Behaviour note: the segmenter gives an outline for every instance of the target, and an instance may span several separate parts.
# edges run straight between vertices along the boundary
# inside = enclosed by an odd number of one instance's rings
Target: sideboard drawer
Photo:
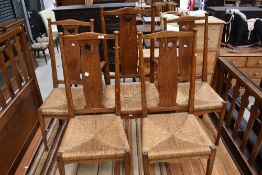
[[[262,67],[262,57],[248,57],[247,63],[247,67]]]
[[[260,68],[240,68],[240,70],[247,74],[249,77],[253,79],[254,77],[254,79],[259,78],[261,78],[262,76],[262,69]]]
[[[245,67],[246,63],[247,57],[223,57],[230,62],[232,62],[235,66],[240,67]]]

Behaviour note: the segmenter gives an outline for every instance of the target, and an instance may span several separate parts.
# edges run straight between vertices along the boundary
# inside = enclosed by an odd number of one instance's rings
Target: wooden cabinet
[[[233,53],[229,53],[224,50],[226,49],[221,49],[221,51],[220,56],[226,59],[237,67],[251,79],[259,85],[260,82],[262,77],[262,53],[256,52],[258,53],[239,54]]]

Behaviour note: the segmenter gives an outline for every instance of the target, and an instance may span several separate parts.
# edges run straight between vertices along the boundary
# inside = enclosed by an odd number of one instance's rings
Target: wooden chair
[[[141,97],[143,114],[142,125],[142,153],[144,172],[145,175],[149,175],[149,163],[166,162],[178,162],[185,159],[204,158],[208,159],[206,174],[211,175],[216,153],[216,148],[209,137],[205,132],[198,120],[197,117],[193,115],[194,109],[195,79],[196,69],[196,29],[191,32],[172,32],[166,31],[145,35],[139,34],[139,46],[141,78]],[[147,92],[145,80],[142,39],[159,39],[159,57],[158,61],[159,73],[159,103],[157,107],[153,108],[148,108],[146,94]],[[190,64],[189,90],[188,88],[189,99],[185,105],[180,105],[178,102],[181,97],[179,94],[179,82],[181,69],[179,62],[180,56],[186,53],[189,58]],[[147,115],[147,113],[153,111],[158,112],[158,114],[153,114]],[[183,111],[180,113],[171,113],[175,111]],[[187,40],[187,45],[182,41]],[[163,113],[165,112],[172,112],[170,113]],[[179,45],[177,49],[177,44]]]
[[[65,173],[64,164],[75,162],[80,163],[99,163],[112,160],[124,160],[125,164],[125,174],[130,174],[129,163],[130,165],[130,157],[129,153],[130,149],[127,140],[122,124],[121,118],[112,114],[106,114],[102,115],[90,115],[78,116],[75,118],[69,120],[68,126],[62,139],[61,145],[58,151],[58,155],[57,159],[60,175],[64,175]],[[84,33],[76,35],[63,36],[59,35],[61,47],[64,75],[66,83],[66,90],[69,113],[73,116],[77,114],[78,106],[74,105],[71,91],[72,89],[72,82],[69,78],[70,73],[68,67],[71,65],[67,63],[66,57],[69,50],[63,45],[68,42],[78,44],[81,51],[82,79],[83,91],[84,89],[83,96],[86,98],[84,102],[86,106],[84,109],[87,113],[91,111],[97,113],[103,111],[102,92],[102,85],[99,49],[99,42],[105,40],[110,40],[115,39],[116,50],[118,50],[118,32],[115,32],[115,34],[111,35],[95,33]]]
[[[196,21],[201,20],[205,20],[204,35],[203,51],[203,55],[202,74],[200,75],[196,75],[196,78],[201,80],[196,82],[195,97],[194,114],[199,116],[210,113],[216,112],[220,112],[220,121],[217,127],[217,132],[218,132],[216,141],[215,142],[217,146],[219,143],[220,135],[220,131],[223,125],[223,121],[225,113],[226,105],[224,101],[214,90],[207,82],[207,74],[208,70],[207,69],[208,59],[207,55],[208,51],[208,13],[204,17],[184,16],[168,21],[164,19],[164,28],[166,31],[168,23],[178,23],[180,31],[188,31],[192,30],[195,26]],[[190,75],[190,63],[188,59],[187,54],[185,54],[179,59],[181,63],[182,67],[181,76],[186,77],[180,81],[178,95],[185,97],[177,102],[182,105],[186,104],[189,98],[186,92],[189,88],[189,83],[187,83],[188,79],[188,75]],[[186,40],[181,42],[187,42]]]
[[[34,42],[36,43],[32,43],[31,46],[32,51],[34,51],[34,53],[35,57],[37,53],[37,57],[40,58],[40,54],[38,53],[42,52],[44,56],[46,64],[47,64],[47,60],[45,52],[47,50],[49,50],[49,54],[50,53],[49,44],[48,42]]]
[[[51,66],[52,70],[53,88],[50,94],[41,106],[38,111],[41,131],[42,132],[43,140],[45,145],[45,149],[48,150],[47,143],[45,126],[45,122],[44,118],[49,118],[68,119],[68,112],[66,95],[64,87],[59,87],[59,85],[63,85],[65,84],[64,80],[59,80],[57,76],[57,70],[55,54],[54,47],[54,43],[50,41],[50,46]],[[65,35],[78,33],[78,29],[80,26],[85,27],[89,27],[92,32],[94,29],[93,19],[89,22],[85,22],[73,20],[69,20],[55,21],[51,22],[51,19],[48,19],[49,32],[49,36],[52,41],[53,34],[52,29],[52,25],[56,25],[60,26],[63,30]],[[77,88],[72,90],[74,95],[74,100],[80,103],[78,107],[84,106],[80,102],[85,100],[83,96],[82,97],[81,89]],[[75,60],[71,61],[72,67],[77,63],[79,63],[80,53],[74,50],[74,51],[70,53],[69,57]],[[67,48],[72,50],[76,47],[74,47],[68,43]],[[71,75],[72,78],[76,78],[78,76]],[[76,69],[70,68],[70,70],[78,70]]]
[[[104,11],[102,7],[100,11],[101,17],[102,34],[103,33],[107,33],[106,28],[105,17],[114,16],[118,16],[119,20],[119,30],[120,34],[119,38],[120,52],[120,62],[121,66],[120,71],[120,77],[123,78],[135,78],[139,77],[138,72],[138,55],[137,38],[137,34],[136,19],[138,15],[142,15],[149,14],[151,15],[151,19],[154,19],[154,8],[143,9],[137,8],[123,8],[115,10],[108,11]],[[151,32],[155,31],[155,22],[151,23]],[[107,77],[107,81],[110,81],[110,77]],[[106,66],[109,71],[109,65],[107,64]]]
[[[61,27],[63,30],[63,34],[65,35],[69,35],[78,34],[79,32],[79,28],[82,27],[89,27],[91,32],[95,31],[94,30],[94,20],[90,18],[90,22],[84,22],[71,19],[64,20],[58,21],[51,21],[51,18],[48,18],[48,32],[50,47],[51,64],[52,68],[53,86],[55,88],[57,88],[59,84],[64,84],[64,80],[58,80],[57,73],[57,69],[55,55],[54,46],[53,42],[50,42],[54,36],[53,35],[54,32],[52,31],[53,27],[54,26]],[[79,57],[80,52],[71,52],[70,55],[72,57]],[[77,63],[73,63],[75,61],[73,61],[72,60],[72,65],[79,64]],[[75,67],[73,65],[71,69],[75,69]],[[77,76],[79,75],[74,75]]]

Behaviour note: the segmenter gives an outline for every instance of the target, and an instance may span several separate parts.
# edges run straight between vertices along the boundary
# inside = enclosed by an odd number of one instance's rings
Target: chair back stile
[[[152,8],[145,9],[135,8],[124,8],[115,10],[107,11],[103,11],[103,9],[100,10],[101,15],[102,29],[102,33],[107,33],[105,25],[105,17],[110,16],[118,16],[119,18],[119,34],[120,32],[119,40],[120,50],[119,48],[120,60],[120,77],[123,78],[132,78],[139,77],[138,74],[137,64],[138,62],[138,55],[137,36],[136,17],[140,14],[142,15],[149,14],[151,15],[151,19],[154,19],[155,14],[154,13],[154,7]],[[151,23],[151,32],[155,31],[155,22]]]
[[[191,31],[194,27],[195,29],[196,21],[202,20],[205,20],[204,33],[203,53],[203,60],[202,75],[197,75],[197,78],[202,78],[203,83],[204,82],[207,82],[207,63],[208,43],[208,13],[206,13],[204,17],[187,16],[183,16],[175,19],[167,20],[166,18],[162,19],[164,20],[164,30],[167,30],[167,24],[170,23],[177,23],[179,26],[179,31]],[[190,74],[190,66],[187,54],[186,52],[185,55],[181,58],[183,59],[179,59],[180,65],[181,66],[186,66],[182,69],[180,70],[184,71],[181,73],[185,76],[191,75]],[[187,42],[189,41],[183,40],[181,41],[183,42]]]
[[[194,110],[194,100],[196,65],[196,36],[197,30],[193,28],[193,32],[171,32],[165,31],[147,35],[143,36],[140,34],[140,42],[142,42],[142,39],[158,39],[160,44],[159,50],[158,69],[159,77],[158,81],[159,101],[159,105],[156,107],[147,109],[150,112],[157,112],[186,111],[192,113]],[[189,93],[189,98],[188,105],[182,106],[177,104],[177,98],[180,98],[177,93],[178,89],[178,84],[180,80],[181,74],[183,67],[181,69],[179,62],[180,57],[185,55],[185,52],[187,52],[188,59],[190,62],[190,75],[189,80],[190,84]],[[142,109],[146,108],[146,101],[143,101],[145,97],[145,82],[142,77],[141,83],[142,91]],[[139,48],[140,56],[140,61],[142,62],[143,58],[143,51],[142,46],[139,45],[140,49]],[[144,68],[143,63],[141,63],[141,75],[143,76],[144,72]],[[183,42],[185,40],[189,41],[187,43]],[[177,48],[177,43],[179,45]]]
[[[59,36],[61,48],[62,60],[65,83],[69,117],[73,117],[75,114],[75,105],[73,104],[72,87],[73,84],[82,85],[85,107],[79,112],[85,114],[90,113],[101,113],[112,110],[104,107],[103,102],[103,91],[102,74],[101,76],[102,69],[100,61],[101,56],[99,50],[99,45],[102,40],[111,40],[115,39],[114,35],[100,34],[98,33],[88,32],[84,33],[75,35],[68,35],[62,36],[62,33],[59,33]],[[79,46],[75,48],[80,54],[79,61],[80,69],[78,73],[80,80],[79,82],[76,82],[72,79],[70,79],[70,70],[71,64],[66,60],[73,59],[69,57],[71,50],[66,47],[65,43],[72,43],[73,46]],[[117,39],[117,34],[115,34],[115,35]]]
[[[76,34],[79,32],[79,27],[90,27],[90,31],[93,32],[94,30],[94,20],[90,18],[90,22],[84,22],[71,19],[64,20],[58,21],[52,21],[49,17],[48,22],[48,26],[49,40],[50,46],[51,66],[52,70],[53,86],[55,88],[57,88],[59,84],[64,84],[64,80],[59,80],[57,76],[57,72],[55,54],[54,48],[53,37],[52,27],[53,25],[60,26],[62,27],[64,36],[65,35]],[[71,47],[70,57],[73,57],[77,59],[73,59],[69,60],[72,65],[71,70],[76,72],[72,72],[69,76],[69,78],[74,80],[75,82],[80,81],[79,76],[78,78],[79,75],[77,74],[80,69],[79,65],[77,61],[80,55],[80,53],[78,52],[74,52],[74,50],[77,51],[73,45],[72,47],[72,43],[64,43],[65,44],[69,50]]]

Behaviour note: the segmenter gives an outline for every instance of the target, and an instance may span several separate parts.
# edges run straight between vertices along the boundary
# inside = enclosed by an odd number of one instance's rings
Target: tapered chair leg
[[[213,166],[215,161],[216,153],[216,148],[214,145],[210,146],[211,152],[211,153],[208,160],[207,165],[206,175],[211,175],[212,174]]]
[[[224,120],[226,109],[226,103],[223,103],[222,111],[221,111],[218,125],[217,130],[217,135],[215,143],[216,147],[217,146],[219,145],[219,141],[221,136],[221,131],[223,126]]]
[[[57,164],[59,172],[60,175],[65,175],[65,169],[64,164],[62,158],[61,154],[60,156],[59,154],[57,157]]]
[[[149,164],[148,154],[147,153],[143,153],[142,156],[143,161],[143,165],[144,175],[150,175]]]
[[[131,168],[130,170],[131,165],[130,162],[132,161],[130,156],[130,152],[126,152],[125,156],[124,161],[125,175],[134,175],[132,174],[131,173]]]
[[[44,144],[45,148],[46,151],[48,151],[49,147],[48,149],[47,140],[45,127],[45,123],[44,118],[41,113],[42,112],[38,112],[40,127],[41,131]]]
[[[55,43],[57,50],[58,54],[59,53],[58,42],[56,39]]]
[[[47,60],[46,55],[44,50],[43,53],[45,60],[45,61],[47,65]]]

